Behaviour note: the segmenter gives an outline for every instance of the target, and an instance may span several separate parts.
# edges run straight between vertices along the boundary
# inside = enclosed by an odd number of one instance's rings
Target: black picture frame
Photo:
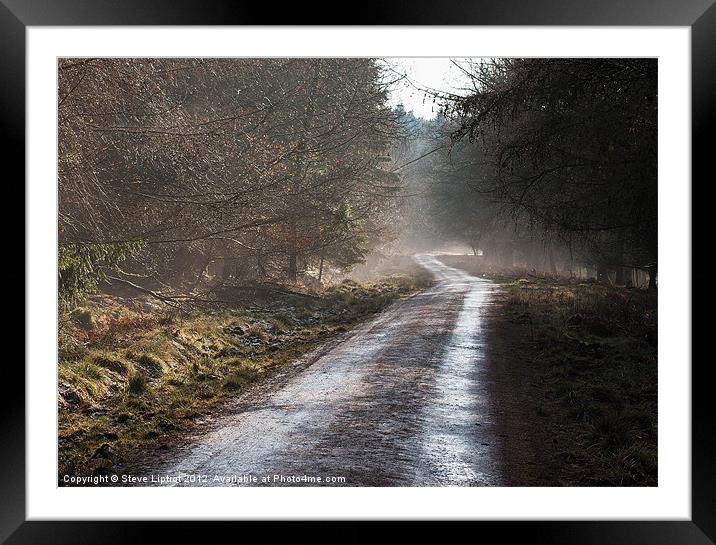
[[[470,25],[552,25],[683,26],[692,28],[692,180],[692,221],[692,289],[699,289],[698,297],[692,299],[692,348],[703,344],[716,298],[711,287],[716,274],[710,271],[710,226],[696,209],[711,205],[714,185],[706,178],[713,152],[707,137],[714,131],[716,84],[716,11],[713,0],[486,0],[450,1],[416,0],[409,3],[397,0],[377,2],[368,0],[354,6],[351,24]],[[174,25],[317,24],[325,16],[324,24],[340,24],[342,10],[296,3],[277,7],[254,2],[194,2],[173,0],[0,0],[0,116],[4,135],[5,196],[12,209],[23,210],[24,194],[25,103],[25,32],[27,26],[100,25]],[[608,544],[703,544],[716,542],[716,463],[713,426],[710,419],[713,358],[692,356],[692,517],[690,521],[580,521],[479,522],[472,535],[492,541],[494,535],[507,542],[516,537],[539,543]],[[25,521],[25,418],[24,371],[19,354],[15,359],[6,355],[0,389],[1,421],[0,462],[0,541],[9,544],[82,543],[181,542],[206,538],[230,523],[206,522],[137,522]],[[7,264],[0,273],[5,289],[4,303],[13,310],[9,325],[33,327],[19,319],[17,309],[26,307],[19,286],[25,283],[25,239],[16,235],[23,219],[7,212],[1,215]],[[20,332],[5,331],[22,353]],[[676,365],[687,365],[691,362],[672,362]]]

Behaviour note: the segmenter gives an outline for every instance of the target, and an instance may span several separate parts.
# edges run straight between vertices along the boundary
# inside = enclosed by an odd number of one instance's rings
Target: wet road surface
[[[259,486],[265,476],[271,485],[413,486],[500,485],[505,481],[499,461],[499,443],[490,408],[490,385],[486,369],[484,323],[496,285],[445,265],[430,255],[414,258],[437,278],[434,288],[398,302],[372,320],[354,329],[342,342],[309,355],[295,365],[300,366],[237,403],[214,422],[211,430],[149,471],[155,475],[176,477],[182,482],[169,484],[192,486],[244,485],[251,475]],[[293,482],[296,477],[308,477],[312,480]]]

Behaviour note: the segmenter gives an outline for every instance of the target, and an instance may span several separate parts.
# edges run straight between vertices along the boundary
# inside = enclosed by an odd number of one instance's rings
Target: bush
[[[100,282],[105,279],[104,269],[108,268],[112,269],[125,259],[138,251],[143,244],[139,242],[125,242],[127,243],[103,244],[73,244],[61,245],[58,250],[58,280],[59,304],[61,308],[68,308],[80,301],[83,297],[96,291]]]

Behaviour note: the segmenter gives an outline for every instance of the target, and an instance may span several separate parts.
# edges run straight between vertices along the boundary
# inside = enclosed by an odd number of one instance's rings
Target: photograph
[[[57,487],[659,487],[657,326],[658,262],[658,57],[275,57],[56,57],[57,173]]]

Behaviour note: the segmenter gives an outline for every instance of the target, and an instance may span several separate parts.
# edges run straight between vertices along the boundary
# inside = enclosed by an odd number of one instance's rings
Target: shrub
[[[104,244],[71,244],[61,245],[58,250],[58,280],[59,302],[61,308],[69,308],[85,296],[96,291],[100,282],[106,278],[104,271],[107,268],[116,268],[119,263],[139,250],[143,244],[139,242],[125,242],[127,243]]]

